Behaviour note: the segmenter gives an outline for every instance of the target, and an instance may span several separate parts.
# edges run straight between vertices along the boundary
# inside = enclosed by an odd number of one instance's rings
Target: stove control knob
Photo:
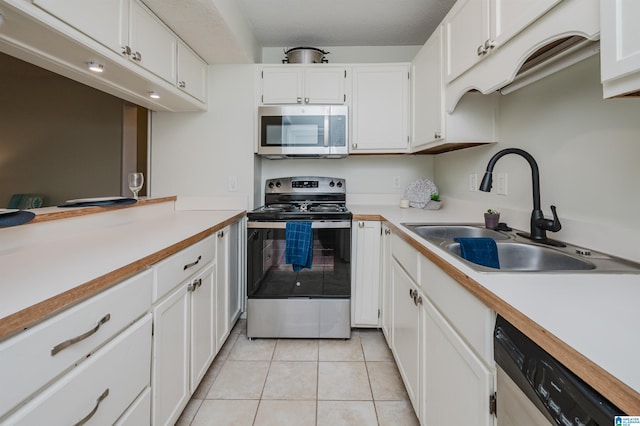
[[[276,182],[276,187],[279,188],[281,187],[281,182],[279,181]]]
[[[337,184],[338,189],[339,188],[342,188],[343,185],[341,181],[340,180]]]
[[[335,184],[332,180],[329,184],[329,185],[332,189],[335,185]]]
[[[269,188],[273,188],[274,187],[274,183],[273,182],[269,182],[268,186]]]

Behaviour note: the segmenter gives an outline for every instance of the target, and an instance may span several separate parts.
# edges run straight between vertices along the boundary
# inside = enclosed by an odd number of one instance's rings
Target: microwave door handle
[[[324,147],[329,147],[329,116],[330,115],[326,114],[324,116]]]

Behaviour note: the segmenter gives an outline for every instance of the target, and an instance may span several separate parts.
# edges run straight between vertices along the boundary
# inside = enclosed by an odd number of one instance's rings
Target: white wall
[[[415,56],[422,46],[334,46],[330,47],[316,47],[330,53],[326,57],[330,63],[376,63],[399,62],[410,62]],[[273,63],[281,64],[285,56],[284,51],[290,48],[276,47],[266,47],[262,49],[262,63],[270,64]]]
[[[489,194],[481,192],[468,192],[468,173],[477,173],[480,179],[490,157],[498,150],[509,147],[521,148],[531,153],[537,161],[540,169],[542,204],[545,214],[550,215],[549,204],[557,205],[559,216],[566,222],[558,237],[581,244],[597,244],[610,252],[618,250],[620,255],[640,260],[640,250],[629,242],[640,230],[638,215],[640,204],[638,185],[640,178],[640,99],[621,99],[603,100],[598,58],[594,57],[513,93],[500,98],[499,144],[479,147],[438,155],[435,160],[435,176],[443,195],[481,203],[486,207],[511,211],[504,218],[520,227],[527,227],[532,204],[530,168],[524,159],[510,154],[498,161],[494,173],[506,172],[508,176],[508,196],[495,195],[495,173],[494,190]]]
[[[386,199],[396,203],[402,198],[408,185],[416,179],[433,179],[433,157],[425,155],[406,156],[402,155],[387,155],[383,156],[352,156],[342,159],[304,159],[262,160],[262,180],[263,184],[266,179],[287,176],[326,176],[342,178],[346,179],[348,194],[361,196],[370,195],[387,195]],[[399,177],[400,187],[394,189],[393,184],[394,175]],[[264,187],[259,188],[264,193]]]
[[[253,206],[254,189],[253,131],[255,118],[254,95],[254,65],[217,65],[209,67],[209,108],[207,112],[176,113],[154,112],[152,116],[151,145],[151,191],[153,196],[173,195],[211,197],[228,196],[245,198],[248,209]],[[237,178],[237,191],[229,191],[229,178]]]

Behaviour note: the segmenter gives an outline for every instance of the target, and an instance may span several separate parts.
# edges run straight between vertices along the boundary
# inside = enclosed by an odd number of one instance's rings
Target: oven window
[[[297,273],[293,271],[292,265],[285,263],[285,254],[286,246],[285,229],[262,229],[248,228],[247,261],[248,269],[247,280],[248,298],[286,298],[293,297],[328,298],[348,298],[350,294],[350,257],[351,241],[349,228],[335,229],[313,229],[313,260],[311,269],[303,269]]]

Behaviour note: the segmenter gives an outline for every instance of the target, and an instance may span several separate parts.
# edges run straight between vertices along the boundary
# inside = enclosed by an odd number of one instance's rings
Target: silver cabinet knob
[[[359,221],[358,224],[359,228],[363,228],[365,224],[364,223],[363,221]]]
[[[441,133],[436,131],[434,134],[434,138],[437,139],[441,139],[442,135],[441,137]]]
[[[390,235],[391,233],[390,229],[385,229],[384,231],[385,235]]]
[[[477,49],[477,56],[482,56],[486,54],[487,54],[487,50],[483,45],[479,45]]]
[[[490,39],[487,39],[484,44],[483,46],[487,51],[492,49],[495,48],[495,41]]]
[[[357,149],[358,146],[357,143],[353,143],[352,146],[353,149]]]
[[[297,103],[302,103],[302,98],[301,97],[297,97]]]
[[[310,100],[309,101],[309,97],[305,97],[305,103],[308,104]]]
[[[184,81],[179,81],[178,84],[179,87],[182,88],[186,88],[186,82]]]

